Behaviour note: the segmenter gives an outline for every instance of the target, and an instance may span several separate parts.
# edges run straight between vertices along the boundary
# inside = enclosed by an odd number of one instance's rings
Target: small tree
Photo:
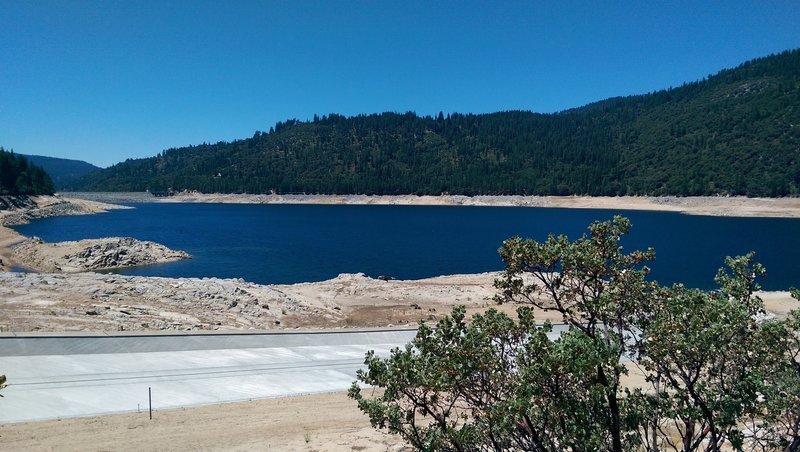
[[[753,293],[760,289],[754,279],[765,274],[763,267],[753,262],[753,253],[726,260],[727,269],[721,269],[715,279],[720,287],[718,291],[705,292],[676,285],[667,292],[668,296],[653,300],[649,314],[640,324],[644,340],[640,344],[638,363],[644,368],[648,380],[658,389],[657,397],[642,409],[650,411],[659,440],[648,443],[651,448],[671,448],[675,450],[720,450],[725,443],[738,450],[746,446],[771,449],[787,442],[788,428],[779,433],[775,424],[800,405],[787,396],[798,392],[797,357],[797,311],[786,321],[764,320],[763,301]]]
[[[631,229],[629,220],[616,216],[613,221],[591,224],[589,234],[571,242],[564,236],[551,236],[544,242],[515,238],[507,240],[499,251],[507,269],[496,283],[499,302],[511,301],[558,312],[569,330],[550,340],[551,325],[537,326],[529,306],[519,307],[517,322],[492,309],[466,323],[463,308],[458,308],[432,328],[421,324],[417,337],[404,350],[394,350],[387,360],[368,353],[365,371],[358,372],[359,381],[384,389],[376,398],[365,398],[356,382],[349,392],[377,428],[387,428],[421,450],[628,450],[632,449],[719,450],[723,446],[794,444],[800,429],[800,373],[797,361],[800,314],[795,313],[786,321],[760,321],[764,305],[752,293],[759,288],[754,279],[764,271],[749,255],[727,260],[728,270],[718,273],[719,292],[705,292],[677,285],[667,289],[645,279],[650,270],[642,264],[655,256],[652,250],[625,254],[618,240]],[[621,385],[629,362],[641,367],[653,391],[631,390]]]
[[[613,440],[607,427],[611,422],[607,404],[607,389],[601,369],[612,367],[618,348],[589,338],[581,331],[573,330],[554,342],[548,338],[552,325],[537,326],[530,308],[523,307],[518,310],[519,321],[515,321],[495,310],[474,317],[471,323],[465,323],[464,308],[457,308],[434,328],[422,324],[416,338],[404,349],[395,350],[387,361],[368,354],[366,371],[359,371],[358,378],[364,383],[383,388],[383,393],[374,398],[365,398],[355,382],[349,394],[369,416],[373,426],[399,435],[419,450],[474,450],[478,449],[559,451],[568,449],[591,451],[612,448]]]
[[[657,285],[645,280],[649,270],[643,263],[654,258],[653,249],[625,254],[619,243],[621,237],[630,232],[631,224],[627,218],[617,216],[612,221],[596,222],[589,226],[589,233],[571,243],[566,236],[550,235],[545,242],[516,238],[506,240],[499,251],[507,269],[495,284],[502,292],[495,299],[499,302],[519,302],[529,304],[545,311],[555,310],[571,329],[580,332],[589,340],[611,353],[604,362],[598,362],[595,369],[597,389],[603,391],[606,402],[606,414],[602,419],[611,441],[610,450],[622,451],[625,428],[622,422],[622,408],[619,401],[621,376],[628,372],[620,359],[629,353],[636,336],[636,323],[640,307],[657,292]]]

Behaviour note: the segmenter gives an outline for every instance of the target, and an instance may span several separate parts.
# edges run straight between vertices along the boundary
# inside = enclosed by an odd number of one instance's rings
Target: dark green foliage
[[[0,195],[29,195],[52,194],[54,190],[53,182],[44,170],[37,166],[30,164],[27,159],[10,151],[6,151],[0,146]]]
[[[591,451],[609,449],[613,439],[603,427],[611,423],[605,386],[598,384],[599,370],[616,364],[616,349],[591,340],[580,331],[572,331],[555,343],[548,340],[551,325],[537,326],[529,308],[520,308],[518,322],[495,310],[474,317],[469,324],[465,321],[464,308],[460,307],[433,328],[421,324],[417,337],[404,349],[396,349],[389,360],[383,360],[370,353],[366,360],[368,371],[359,371],[359,379],[365,383],[384,388],[383,394],[375,399],[364,397],[355,383],[349,393],[370,418],[374,427],[386,428],[404,439],[419,450],[574,450]]]
[[[648,321],[642,322],[646,343],[642,345],[640,364],[651,378],[660,380],[662,395],[660,402],[661,414],[658,424],[661,436],[671,449],[694,450],[705,448],[716,450],[727,442],[739,449],[745,441],[755,441],[751,433],[745,433],[745,419],[762,417],[764,402],[771,403],[772,387],[767,379],[776,371],[781,371],[789,356],[784,354],[780,345],[791,336],[785,328],[786,323],[774,321],[757,322],[755,315],[764,314],[762,300],[752,295],[757,288],[755,277],[764,275],[761,265],[753,264],[751,255],[725,259],[729,270],[721,270],[716,279],[721,289],[713,294],[676,285],[670,291],[670,298],[653,304]]]
[[[59,190],[66,186],[71,184],[80,178],[86,175],[102,169],[98,167],[83,161],[42,156],[32,155],[22,155],[32,164],[41,167],[50,176],[54,183],[56,190]]]
[[[349,117],[333,114],[305,122],[291,120],[277,123],[268,133],[256,132],[253,138],[166,150],[157,157],[127,161],[91,175],[71,188],[104,191],[136,191],[195,190],[206,192],[380,194],[412,194],[667,195],[711,195],[786,196],[800,193],[800,50],[794,50],[744,63],[704,80],[649,94],[611,99],[554,114],[511,111],[488,114],[456,114],[419,117],[413,113],[386,113]]]
[[[531,450],[535,451],[632,450],[718,451],[723,450],[800,450],[800,311],[794,311],[784,320],[759,318],[764,312],[755,280],[765,272],[749,255],[726,259],[726,267],[717,274],[718,291],[706,292],[677,285],[665,288],[645,278],[649,270],[642,264],[654,257],[653,251],[624,253],[618,241],[631,227],[629,220],[618,216],[612,221],[591,224],[588,234],[572,242],[563,236],[550,236],[545,242],[516,238],[505,241],[500,251],[507,268],[496,284],[501,291],[496,300],[518,302],[559,313],[569,330],[548,339],[552,324],[537,325],[530,307],[519,307],[517,321],[493,309],[468,321],[462,306],[433,326],[421,325],[413,342],[384,360],[369,352],[365,360],[366,369],[358,372],[360,382],[382,389],[370,395],[355,382],[349,393],[376,428],[386,428],[420,450]],[[641,373],[645,381],[631,387],[624,382],[631,368]]]

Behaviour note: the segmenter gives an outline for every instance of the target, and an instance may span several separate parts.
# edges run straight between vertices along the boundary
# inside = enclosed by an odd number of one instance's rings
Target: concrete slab
[[[152,390],[153,410],[170,408],[347,389],[355,378],[355,371],[362,366],[365,352],[373,349],[381,356],[388,356],[391,349],[409,342],[415,334],[414,330],[391,331],[192,336],[58,337],[0,337],[0,373],[6,373],[9,384],[0,403],[0,423],[7,423],[148,410],[148,389]]]

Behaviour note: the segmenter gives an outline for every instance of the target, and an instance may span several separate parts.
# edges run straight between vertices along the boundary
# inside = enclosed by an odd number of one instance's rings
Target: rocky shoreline
[[[800,198],[755,198],[716,196],[706,197],[685,197],[667,196],[659,197],[637,196],[602,197],[580,196],[547,196],[483,195],[472,196],[456,195],[335,195],[313,194],[211,194],[185,191],[162,197],[156,197],[149,193],[65,193],[64,196],[107,202],[157,202],[202,203],[271,204],[320,204],[343,205],[412,205],[502,207],[531,207],[662,211],[674,212],[692,215],[750,217],[800,218]]]
[[[7,227],[12,225],[25,224],[34,219],[66,215],[82,215],[103,212],[112,209],[125,207],[84,200],[66,200],[58,196],[0,196],[0,271],[6,271],[23,266],[14,258],[14,247],[25,241],[26,237]]]
[[[0,198],[0,271],[19,268],[40,272],[79,272],[110,269],[170,262],[192,257],[185,252],[172,250],[160,244],[128,238],[110,238],[48,243],[36,237],[27,238],[5,226],[25,224],[35,219],[69,215],[82,215],[100,213],[113,209],[124,209],[129,207],[75,199],[65,199],[59,196],[21,196],[15,197],[5,196]]]
[[[373,279],[360,274],[344,274],[327,281],[289,285],[259,285],[239,279],[143,277],[93,273],[6,273],[0,273],[0,331],[28,332],[35,331],[62,332],[66,331],[239,330],[258,329],[377,327],[414,325],[419,321],[434,321],[457,305],[466,305],[472,313],[493,305],[495,274],[462,275],[407,281]]]
[[[94,214],[116,209],[129,209],[129,207],[85,200],[68,199],[58,196],[0,196],[0,227],[26,224],[33,220],[61,216]]]
[[[187,252],[173,250],[156,242],[142,241],[128,237],[119,237],[48,243],[37,237],[32,237],[13,247],[13,259],[23,267],[41,272],[65,272],[70,273],[114,269],[171,262],[191,258]]]
[[[190,192],[184,192],[169,197],[157,198],[158,202],[252,203],[275,204],[325,204],[348,205],[424,205],[494,207],[528,207],[664,211],[695,215],[747,217],[769,217],[800,218],[800,198],[756,198],[734,197],[680,197],[668,196],[662,197],[630,196],[608,197],[572,196],[518,196],[514,195],[500,196],[482,195],[474,196],[452,195],[427,196],[407,195],[384,196],[352,195],[287,195],[205,194]]]
[[[492,299],[496,292],[493,284],[499,273],[454,275],[416,280],[390,280],[374,279],[361,274],[342,274],[328,281],[287,285],[263,285],[247,282],[241,279],[144,277],[94,273],[34,273],[0,272],[0,332],[59,332],[82,331],[105,332],[128,331],[188,331],[356,328],[412,326],[420,322],[435,322],[457,305],[466,305],[468,316],[492,307],[513,315],[517,307],[512,304],[496,305]],[[773,315],[782,317],[800,305],[788,292],[761,292],[766,308]],[[536,312],[536,320],[558,323],[562,320],[553,312]]]

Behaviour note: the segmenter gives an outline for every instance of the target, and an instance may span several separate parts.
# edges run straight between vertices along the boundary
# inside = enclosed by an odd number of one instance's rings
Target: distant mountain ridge
[[[388,113],[345,117],[336,113],[303,122],[295,120],[279,122],[267,133],[257,132],[250,138],[167,150],[155,157],[126,161],[91,174],[71,185],[73,189],[101,191],[134,191],[197,190],[202,192],[415,194],[666,195],[800,196],[800,48],[756,59],[696,82],[647,94],[612,98],[553,114],[512,111],[484,114],[457,114],[420,117],[413,113]]]
[[[77,180],[86,175],[101,169],[101,168],[84,161],[43,156],[35,155],[22,155],[29,161],[45,170],[51,178],[57,190],[73,183]]]

